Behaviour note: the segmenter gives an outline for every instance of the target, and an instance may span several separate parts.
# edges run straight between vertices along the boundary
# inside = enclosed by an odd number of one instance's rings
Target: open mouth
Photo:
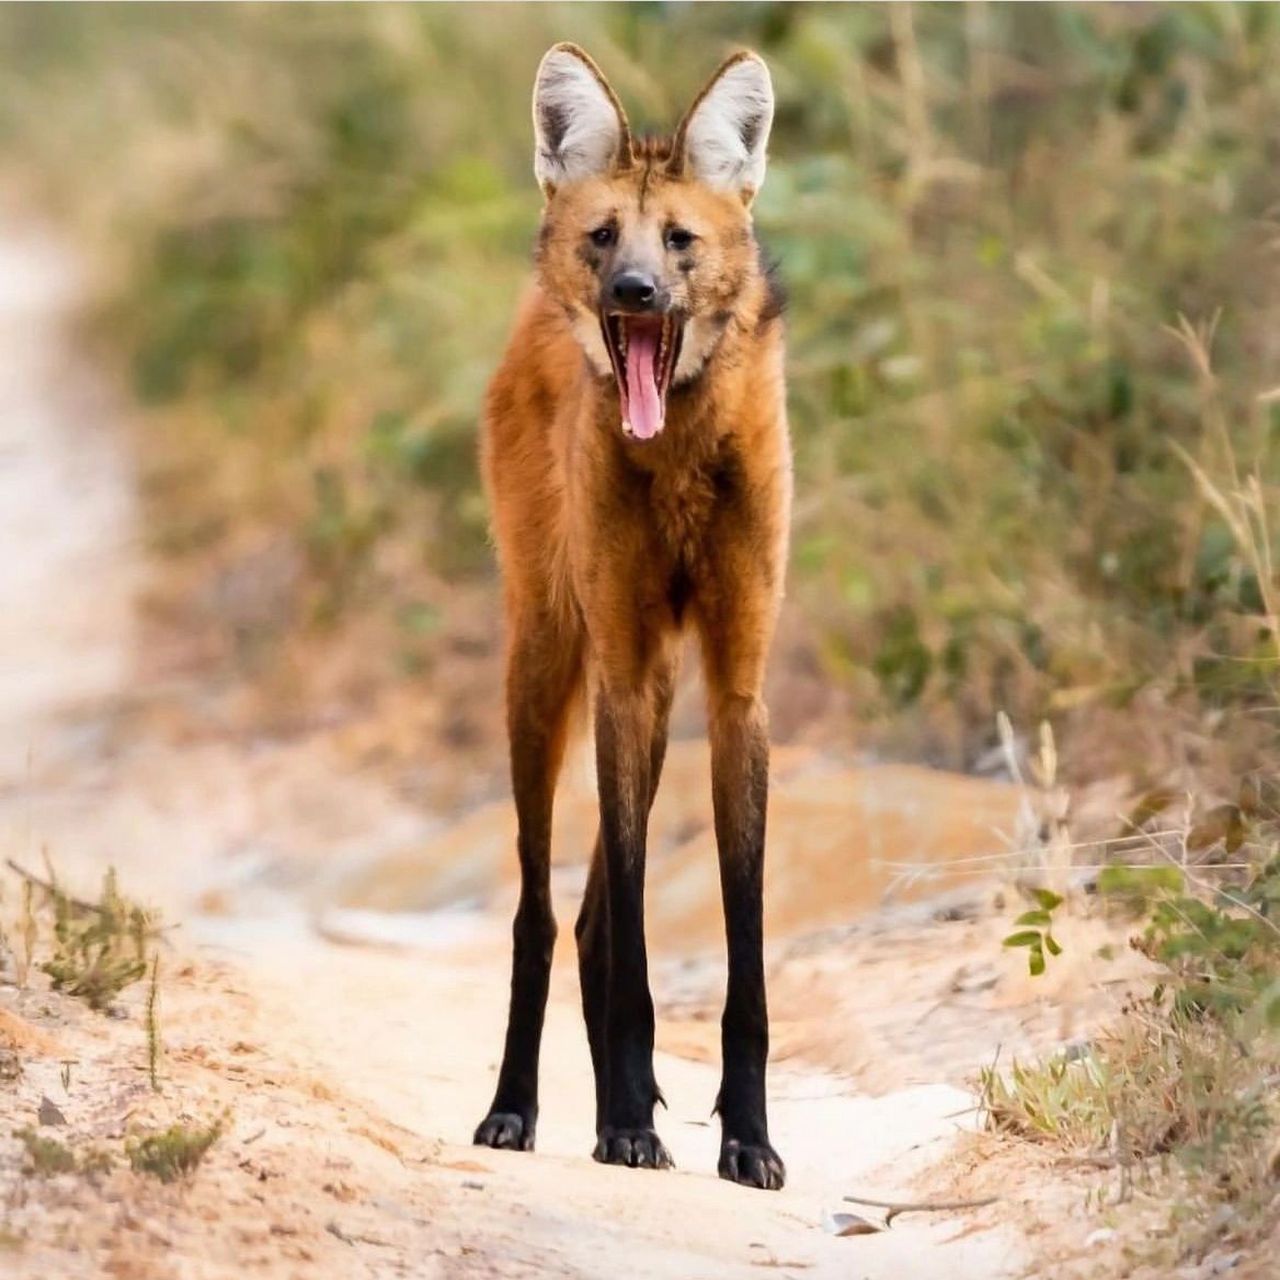
[[[601,315],[601,326],[620,394],[623,432],[630,438],[648,440],[658,435],[664,428],[667,396],[682,344],[683,324],[673,316],[614,314]]]

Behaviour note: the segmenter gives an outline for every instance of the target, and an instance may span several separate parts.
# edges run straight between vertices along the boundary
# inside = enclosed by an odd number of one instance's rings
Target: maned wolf
[[[765,663],[783,588],[792,479],[784,395],[782,298],[754,239],[749,207],[763,180],[773,107],[771,79],[760,57],[743,51],[723,64],[670,138],[635,138],[613,89],[581,48],[560,43],[540,63],[534,92],[535,172],[545,196],[534,279],[487,397],[481,457],[503,577],[509,638],[507,708],[522,887],[515,922],[510,1016],[496,1096],[474,1139],[481,1145],[528,1150],[534,1145],[539,1050],[556,928],[549,895],[549,842],[553,796],[574,706],[591,685],[601,822],[576,930],[584,1011],[596,1083],[596,1160],[639,1167],[668,1168],[672,1159],[654,1130],[654,1012],[648,982],[643,910],[647,820],[663,763],[680,633],[689,622],[700,636],[708,698],[714,814],[728,942],[728,985],[722,1024],[721,1176],[747,1185],[778,1189],[786,1173],[767,1136],[765,1081],[768,1033],[762,954],[762,880],[768,772],[767,716],[761,695]]]

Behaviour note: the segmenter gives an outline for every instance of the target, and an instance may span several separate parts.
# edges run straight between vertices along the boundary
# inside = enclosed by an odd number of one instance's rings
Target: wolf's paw
[[[494,1111],[487,1116],[476,1129],[473,1140],[473,1144],[498,1149],[530,1151],[534,1148],[536,1122],[533,1115],[510,1112]]]
[[[617,1129],[606,1126],[600,1133],[593,1157],[598,1162],[640,1168],[664,1169],[674,1167],[674,1160],[652,1128],[635,1129]]]
[[[727,1137],[722,1145],[718,1168],[720,1177],[747,1186],[774,1190],[783,1188],[785,1180],[785,1167],[782,1160],[768,1143],[745,1143]]]

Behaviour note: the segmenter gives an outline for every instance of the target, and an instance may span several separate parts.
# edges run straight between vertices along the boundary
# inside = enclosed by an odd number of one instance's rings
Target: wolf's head
[[[540,284],[569,314],[575,334],[600,375],[617,379],[624,433],[635,439],[650,439],[663,430],[670,387],[697,377],[736,315],[746,290],[759,274],[749,208],[763,181],[773,106],[772,86],[765,63],[753,53],[741,52],[723,64],[697,98],[670,139],[634,139],[618,98],[593,61],[575,44],[556,44],[540,63],[534,91],[535,173],[546,197],[538,256]]]

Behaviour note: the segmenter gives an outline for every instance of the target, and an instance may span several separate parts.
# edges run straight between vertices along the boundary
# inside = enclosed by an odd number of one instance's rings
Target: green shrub
[[[1273,1086],[1280,1063],[1280,863],[1269,828],[1237,848],[1251,856],[1255,870],[1236,888],[1225,873],[1168,865],[1113,867],[1103,872],[1098,889],[1109,904],[1142,914],[1146,925],[1134,944],[1159,965],[1159,977],[1150,995],[1129,1002],[1122,1017],[1089,1042],[1036,1061],[1014,1062],[1007,1073],[993,1067],[981,1074],[980,1085],[989,1128],[1025,1139],[1053,1144],[1096,1164],[1121,1171],[1121,1194],[1132,1195],[1135,1173],[1144,1171],[1169,1226],[1154,1236],[1148,1250],[1165,1248],[1164,1265],[1204,1255],[1228,1230],[1237,1245],[1264,1241],[1278,1224],[1273,1164],[1280,1119]],[[1183,1180],[1178,1190],[1168,1171],[1150,1163],[1171,1156]],[[1227,1213],[1213,1212],[1218,1204],[1232,1206]]]
[[[147,945],[155,926],[147,911],[119,895],[114,868],[107,871],[98,903],[91,905],[77,904],[55,884],[52,893],[54,905],[54,953],[40,968],[51,977],[54,988],[85,1000],[95,1010],[105,1009],[122,990],[144,976],[148,968]]]
[[[166,1183],[175,1181],[193,1173],[213,1145],[223,1133],[226,1120],[224,1115],[208,1126],[193,1126],[174,1124],[164,1131],[131,1139],[126,1145],[126,1154],[133,1170],[153,1176]]]

